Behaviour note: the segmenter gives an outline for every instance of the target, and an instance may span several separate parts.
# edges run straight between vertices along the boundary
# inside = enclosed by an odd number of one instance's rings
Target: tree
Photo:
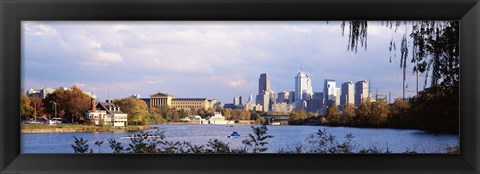
[[[58,114],[59,117],[62,118],[63,118],[65,114],[65,110],[61,109],[63,110],[60,110],[60,112]]]
[[[128,124],[130,125],[134,125],[143,124],[143,122],[145,118],[148,114],[147,106],[145,102],[141,100],[134,98],[125,98],[121,99],[117,99],[113,101],[114,104],[120,107],[120,110],[125,113],[127,113],[128,120]]]
[[[156,108],[152,108],[148,109],[148,114],[145,119],[144,118],[146,124],[163,124],[165,121],[162,115],[161,110],[160,110]]]
[[[306,113],[302,110],[297,110],[299,111],[292,111],[290,115],[289,124],[294,124],[292,125],[299,124],[300,124],[304,122],[304,121],[307,117]]]
[[[204,108],[200,109],[198,109],[197,112],[197,114],[203,117],[209,116],[212,112],[207,110]]]
[[[356,123],[356,125],[365,126],[368,124],[368,118],[370,115],[371,107],[371,103],[370,98],[368,98],[363,100],[362,100],[358,108],[356,113],[356,117],[354,119]]]
[[[171,111],[172,121],[177,122],[181,121],[180,120],[180,117],[178,113],[175,109],[172,109]]]
[[[34,108],[31,106],[31,102],[29,98],[22,92],[21,95],[20,112],[20,116],[23,117],[28,117],[32,116]]]
[[[235,109],[234,111],[233,109],[232,119],[237,120],[249,120],[250,118],[250,116],[249,111],[241,109]]]
[[[57,103],[57,112],[63,109],[68,117],[74,122],[78,122],[85,112],[90,108],[91,104],[90,105],[91,98],[86,94],[82,90],[76,86],[74,86],[70,89],[63,89],[61,88],[56,90],[51,94],[47,95],[47,96],[43,101],[47,112],[54,116],[55,112],[54,102]]]
[[[180,118],[182,118],[186,117],[190,115],[192,115],[192,113],[190,109],[181,109],[179,112]]]
[[[250,120],[255,120],[260,117],[260,114],[256,113],[252,111],[251,113],[250,111]]]
[[[407,64],[408,55],[411,55],[410,63],[412,64],[412,70],[415,72],[425,73],[425,81],[427,83],[428,75],[431,74],[430,82],[432,86],[439,84],[445,86],[458,88],[459,80],[459,65],[460,61],[459,46],[459,21],[389,21],[381,23],[396,32],[399,27],[403,25],[411,28],[410,34],[406,29],[402,38],[399,51],[401,56],[400,67],[405,70],[408,67]],[[367,41],[368,21],[346,21],[342,23],[343,36],[347,22],[349,25],[349,40],[347,44],[348,50],[357,52],[358,45],[367,49]],[[389,51],[397,52],[397,42],[392,38],[389,44]],[[407,48],[411,45],[411,49]],[[412,39],[407,39],[408,36]]]
[[[342,112],[340,120],[341,124],[347,125],[352,124],[352,120],[355,116],[355,107],[354,105],[350,103],[346,103]]]
[[[229,108],[223,110],[223,116],[226,118],[224,119],[230,120],[235,118],[232,117],[233,113],[233,110]]]
[[[409,124],[421,129],[425,129],[437,133],[443,131],[454,133],[458,133],[459,107],[459,66],[460,62],[459,35],[459,21],[411,21],[409,22],[393,21],[382,22],[385,26],[390,27],[395,33],[400,26],[411,27],[410,31],[406,30],[400,42],[400,68],[405,72],[407,67],[411,67],[414,73],[421,73],[425,74],[425,88],[429,79],[430,81],[430,87],[423,92],[421,92],[411,100],[412,111],[415,116],[411,118]],[[349,41],[347,45],[348,49],[356,52],[359,44],[366,49],[367,47],[367,21],[349,21]],[[389,45],[389,49],[396,57],[397,47],[397,42],[392,37]],[[343,22],[342,27],[344,32],[346,22]]]
[[[334,103],[332,103],[327,109],[327,111],[325,117],[329,124],[331,124],[335,125],[339,124],[340,118],[340,113],[336,104]]]
[[[104,141],[100,141],[98,140],[93,143],[98,147],[98,153],[101,153],[101,146],[103,145]]]
[[[75,141],[73,142],[76,144],[71,145],[72,149],[73,147],[74,153],[79,153],[83,154],[84,153],[88,153],[89,149],[91,154],[93,152],[89,147],[88,142],[89,141],[82,138],[78,139],[78,138],[74,136]]]
[[[255,123],[258,124],[265,124],[266,122],[265,118],[263,117],[257,117],[259,118],[255,119]]]
[[[459,133],[459,94],[458,87],[456,90],[448,89],[448,87],[437,85],[424,90],[410,100],[411,104],[411,109],[413,113],[413,117],[412,122],[416,123],[415,127],[419,129],[423,129],[435,133],[440,133],[444,132],[451,133]]]
[[[411,114],[410,109],[411,108],[410,103],[400,98],[397,98],[392,104],[390,108],[390,113],[388,119],[389,127],[398,127],[407,128],[412,126],[414,125],[408,125],[411,120],[410,115]]]
[[[268,143],[266,140],[269,138],[273,138],[273,136],[267,134],[268,128],[264,125],[257,127],[251,126],[252,129],[255,135],[249,134],[249,139],[246,139],[241,142],[247,146],[251,147],[252,151],[252,153],[264,152],[267,151],[267,148],[262,146],[264,146],[268,144]]]
[[[207,147],[209,147],[212,149],[208,149],[207,152],[210,153],[230,153],[231,151],[228,143],[223,143],[225,142],[220,141],[217,139],[210,139],[208,142]]]
[[[370,125],[374,125],[376,127],[383,127],[386,122],[389,112],[388,103],[386,102],[387,101],[382,99],[378,99],[374,102],[372,102],[370,116],[368,117],[369,119],[369,123]]]
[[[45,108],[43,103],[43,99],[39,97],[29,97],[30,100],[32,105],[33,110],[37,112],[35,113],[31,112],[34,114],[36,114],[37,117],[41,117],[45,115]]]
[[[113,151],[113,153],[120,153],[124,151],[124,148],[120,142],[118,142],[114,139],[108,139],[108,142],[110,147]]]

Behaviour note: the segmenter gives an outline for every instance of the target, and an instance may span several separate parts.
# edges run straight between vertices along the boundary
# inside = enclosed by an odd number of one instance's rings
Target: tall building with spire
[[[308,75],[304,73],[302,69],[301,69],[295,78],[295,101],[307,100],[311,99],[312,95],[313,95],[313,91],[311,83],[311,80]]]
[[[249,102],[253,102],[253,98],[252,93],[250,90],[250,95],[248,101]]]
[[[249,110],[253,110],[255,109],[255,105],[253,101],[253,98],[252,93],[250,90],[250,95],[247,103],[245,103],[245,105],[244,109]]]

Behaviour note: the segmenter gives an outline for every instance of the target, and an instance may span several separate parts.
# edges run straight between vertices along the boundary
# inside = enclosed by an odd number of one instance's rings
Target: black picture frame
[[[0,169],[1,173],[388,173],[480,173],[479,115],[479,87],[480,13],[480,4],[478,0],[142,0],[136,1],[128,0],[0,0],[0,57]],[[461,56],[460,141],[461,153],[457,155],[453,154],[378,154],[366,155],[344,154],[253,154],[242,155],[172,154],[168,155],[108,154],[79,155],[75,154],[20,154],[20,132],[19,107],[21,71],[20,49],[21,45],[20,24],[22,20],[135,20],[258,20],[262,21],[279,20],[460,20],[461,44]]]

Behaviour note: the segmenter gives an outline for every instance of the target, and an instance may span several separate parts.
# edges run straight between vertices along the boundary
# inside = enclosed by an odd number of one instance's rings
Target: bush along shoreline
[[[251,153],[266,153],[269,149],[265,146],[268,144],[267,140],[274,137],[267,134],[268,128],[264,125],[260,126],[251,126],[254,134],[248,134],[248,137],[242,141],[243,147],[235,148],[230,147],[229,143],[223,142],[217,139],[209,139],[206,145],[194,145],[187,141],[167,141],[163,131],[158,130],[153,133],[146,133],[142,132],[138,134],[134,134],[130,135],[130,143],[126,146],[114,139],[108,139],[107,142],[113,153],[149,154],[179,154],[189,153],[225,154],[232,153],[242,154]],[[294,147],[284,148],[280,149],[273,153],[304,153],[355,154],[384,154],[393,153],[388,149],[382,149],[377,147],[363,148],[359,149],[358,145],[353,144],[352,140],[354,139],[353,134],[348,134],[344,137],[343,141],[339,141],[337,137],[332,134],[328,133],[326,129],[319,129],[316,133],[306,138],[303,144],[299,144]],[[75,153],[81,154],[92,153],[102,153],[101,148],[105,141],[96,141],[94,144],[95,147],[91,147],[86,139],[74,137],[74,144],[71,145]],[[459,143],[455,146],[446,148],[444,152],[438,153],[445,153],[460,154]],[[401,153],[418,153],[417,151],[408,149]]]

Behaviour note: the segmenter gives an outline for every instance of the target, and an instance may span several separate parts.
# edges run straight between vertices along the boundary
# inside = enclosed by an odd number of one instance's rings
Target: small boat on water
[[[236,138],[240,137],[240,133],[239,135],[235,130],[231,135],[227,136],[227,138]]]

